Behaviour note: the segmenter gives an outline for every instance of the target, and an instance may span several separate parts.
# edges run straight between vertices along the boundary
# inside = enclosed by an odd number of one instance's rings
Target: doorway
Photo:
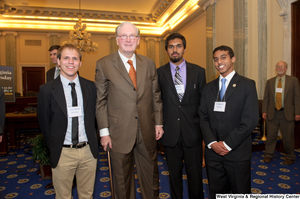
[[[26,92],[27,93],[31,91],[38,93],[39,91],[39,86],[45,83],[45,68],[43,67],[22,67],[22,71],[23,87],[23,96],[26,96]]]
[[[300,0],[297,1],[291,4],[291,29],[292,39],[291,44],[292,48],[291,57],[291,69],[292,75],[298,78],[299,81],[300,77],[300,29],[300,25],[299,27],[300,21]],[[300,148],[300,122],[298,121],[295,126],[295,132],[294,130],[295,136],[294,134],[295,140],[295,148]]]

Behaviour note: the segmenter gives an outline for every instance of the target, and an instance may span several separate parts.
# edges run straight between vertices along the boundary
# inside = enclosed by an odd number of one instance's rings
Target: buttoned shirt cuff
[[[104,129],[100,129],[100,137],[106,136],[111,134],[109,134],[109,129],[107,128],[102,128]]]
[[[154,126],[159,126],[163,127],[163,125],[156,125]]]
[[[223,143],[227,150],[230,151],[232,150],[225,142],[224,140]]]
[[[212,142],[207,145],[208,149],[211,149],[211,145],[216,142],[218,141],[214,141]]]

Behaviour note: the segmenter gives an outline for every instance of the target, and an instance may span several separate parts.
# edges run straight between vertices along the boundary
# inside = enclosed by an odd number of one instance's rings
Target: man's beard
[[[171,57],[170,60],[174,63],[175,63],[181,60],[182,57]]]

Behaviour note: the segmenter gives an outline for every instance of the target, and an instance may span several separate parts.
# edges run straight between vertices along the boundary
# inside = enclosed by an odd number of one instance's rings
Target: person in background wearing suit
[[[110,150],[113,173],[115,199],[135,199],[135,189],[134,160],[135,162],[138,175],[142,198],[147,199],[151,199],[158,198],[159,192],[159,179],[157,161],[157,142],[161,137],[163,133],[162,124],[163,124],[161,96],[158,84],[156,69],[154,61],[144,56],[134,53],[140,40],[140,34],[139,29],[129,22],[122,22],[116,29],[116,39],[119,51],[98,60],[96,64],[96,72],[95,81],[97,89],[97,97],[96,114],[98,126],[100,130],[101,142],[104,150]]]
[[[50,69],[46,72],[46,81],[48,82],[58,77],[60,73],[59,63],[58,65],[57,60],[57,53],[58,49],[62,46],[58,45],[54,45],[50,47],[48,51],[50,52],[50,58],[53,64],[55,64],[55,67],[54,67]]]
[[[203,88],[206,83],[205,73],[205,69],[197,65],[186,62],[183,56],[186,50],[186,41],[185,37],[178,33],[173,33],[166,38],[165,44],[165,48],[170,59],[170,62],[162,66],[157,70],[160,90],[163,104],[164,134],[160,140],[164,147],[170,176],[170,183],[171,197],[175,199],[183,198],[182,170],[184,160],[185,168],[187,173],[189,196],[190,199],[199,199],[204,198],[203,192],[202,173],[202,136],[200,130],[199,106]]]
[[[216,194],[236,193],[251,194],[251,167],[252,147],[251,134],[257,125],[259,120],[259,114],[258,101],[255,82],[236,73],[234,69],[234,63],[236,59],[232,49],[227,46],[220,46],[214,49],[213,54],[214,65],[221,75],[218,78],[209,83],[204,87],[200,107],[200,121],[201,131],[206,145],[205,154],[205,158],[211,198],[216,198]]]
[[[0,142],[2,142],[2,138],[4,131],[3,133],[5,118],[5,108],[4,93],[1,86],[0,87]]]
[[[284,152],[285,150],[285,159],[283,163],[285,165],[289,165],[293,164],[296,158],[294,151],[295,144],[294,139],[294,131],[295,121],[300,121],[300,90],[298,78],[286,75],[287,67],[287,63],[283,61],[279,61],[276,65],[277,76],[272,78],[267,81],[263,100],[262,111],[262,115],[263,119],[266,119],[267,135],[267,139],[265,147],[265,156],[263,161],[269,164],[274,156],[274,152],[277,141],[277,137],[279,128],[280,127],[282,133]]]
[[[60,66],[61,70],[60,76],[54,80],[40,86],[40,90],[38,96],[38,101],[37,114],[39,123],[47,145],[50,151],[50,164],[52,168],[52,179],[56,194],[56,199],[64,198],[71,198],[72,186],[73,179],[75,174],[77,178],[77,186],[78,194],[80,199],[89,199],[93,197],[94,186],[96,171],[98,151],[98,144],[96,130],[95,114],[96,96],[96,88],[94,83],[79,76],[77,72],[81,64],[81,53],[73,44],[66,44],[58,50],[57,58],[57,62]]]

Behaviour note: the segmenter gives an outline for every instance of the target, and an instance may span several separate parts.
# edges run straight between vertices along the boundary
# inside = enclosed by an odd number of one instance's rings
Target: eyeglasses
[[[119,37],[123,40],[127,40],[128,36],[130,40],[134,40],[139,36],[133,35],[128,35],[125,34],[117,36]]]

